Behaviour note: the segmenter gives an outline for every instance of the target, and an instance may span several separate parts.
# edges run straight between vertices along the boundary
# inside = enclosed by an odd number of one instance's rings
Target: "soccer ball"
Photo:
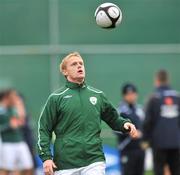
[[[100,5],[99,5],[96,10],[95,13],[95,17],[97,25],[103,28],[114,28],[120,24],[122,20],[122,13],[120,8],[116,5],[112,3],[104,3]]]

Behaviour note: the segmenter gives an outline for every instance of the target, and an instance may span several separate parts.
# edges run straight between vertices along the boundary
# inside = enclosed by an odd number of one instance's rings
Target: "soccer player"
[[[85,69],[83,60],[79,53],[74,52],[68,55],[63,59],[60,65],[60,70],[67,80],[65,86],[50,95],[40,115],[38,126],[38,146],[39,154],[43,162],[44,171],[46,175],[52,175],[55,168],[55,175],[105,175],[105,160],[102,148],[102,141],[100,137],[101,127],[101,120],[104,120],[112,129],[124,132],[129,131],[130,137],[136,137],[136,128],[129,120],[121,118],[116,111],[116,110],[107,99],[102,91],[96,89],[86,84],[85,79]],[[54,147],[54,154],[53,157],[50,148],[50,144],[53,130],[56,136]]]
[[[166,164],[169,165],[169,170],[170,168],[171,175],[180,175],[180,97],[177,91],[173,90],[170,86],[168,72],[165,70],[161,70],[156,73],[155,80],[155,85],[156,89],[149,100],[147,104],[146,111],[146,115],[144,127],[144,134],[145,140],[151,144],[153,150],[154,166],[155,175],[164,175],[164,168]]]
[[[23,124],[23,116],[25,112],[23,107],[24,107],[21,100],[18,96],[16,92],[13,90],[8,90],[1,93],[0,94],[0,105],[1,109],[0,114],[0,132],[2,139],[1,147],[0,168],[0,174],[3,175],[7,175],[11,173],[18,175],[21,171],[22,172],[26,175],[30,175],[32,167],[32,161],[30,153],[28,148],[26,144],[23,140],[23,137],[20,128]]]
[[[137,100],[138,96],[137,89],[132,83],[128,83],[123,85],[122,90],[122,96],[123,100],[121,101],[119,106],[117,110],[118,110],[119,114],[121,114],[132,121],[137,129],[138,133],[138,138],[134,139],[129,138],[129,136],[120,134],[117,134],[118,138],[119,144],[120,153],[121,157],[122,175],[143,175],[144,173],[144,161],[145,153],[141,146],[142,140],[142,132],[144,117],[144,113],[141,106],[137,104]]]

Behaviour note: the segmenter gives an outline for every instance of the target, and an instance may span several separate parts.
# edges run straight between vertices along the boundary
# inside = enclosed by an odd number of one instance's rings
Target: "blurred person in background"
[[[30,151],[33,162],[33,166],[34,165],[32,170],[32,174],[36,173],[35,172],[35,169],[38,167],[36,157],[35,145],[35,141],[32,127],[31,126],[31,121],[32,117],[28,111],[27,112],[25,97],[20,93],[18,93],[19,98],[21,99],[25,108],[26,114],[25,118],[24,123],[21,128],[20,128],[23,135],[24,140],[28,146],[28,147]]]
[[[51,175],[55,173],[57,175],[105,175],[105,159],[102,148],[102,142],[100,137],[101,127],[101,121],[104,120],[112,129],[128,133],[132,137],[136,137],[137,133],[135,126],[127,119],[120,117],[115,109],[105,96],[103,92],[87,85],[85,82],[85,71],[84,62],[79,53],[75,52],[66,56],[62,61],[60,65],[60,70],[66,79],[66,84],[60,89],[51,94],[47,100],[39,118],[38,129],[38,146],[39,154],[43,162],[44,171],[46,175]],[[53,130],[56,136],[54,147],[54,157],[51,152],[50,147]]]
[[[144,126],[144,138],[147,144],[150,144],[153,150],[154,168],[155,175],[164,175],[164,169],[165,165],[168,165],[171,173],[171,175],[180,175],[180,98],[179,93],[171,88],[169,81],[169,76],[167,70],[160,70],[156,73],[154,81],[155,87],[154,92],[148,101],[146,108],[145,114],[146,116]]]
[[[22,100],[17,94],[15,90],[10,89],[3,92],[1,96],[2,96],[1,101],[1,106],[3,106],[3,112],[1,113],[0,122],[0,128],[2,128],[1,133],[2,140],[0,164],[0,170],[1,168],[0,174],[2,175],[6,175],[10,174],[17,175],[21,174],[21,173],[25,175],[31,175],[32,173],[31,168],[32,170],[32,161],[30,153],[26,143],[22,140],[24,140],[23,135],[20,129],[24,124],[25,120],[25,115],[26,115],[24,106]]]
[[[0,173],[1,175],[8,174],[8,172],[6,173],[4,169],[3,156],[4,155],[3,152],[3,146],[4,146],[2,142],[4,141],[4,135],[3,133],[7,131],[11,128],[12,129],[17,129],[18,127],[18,123],[14,120],[10,118],[11,112],[7,109],[9,109],[9,91],[7,90],[2,90],[0,93],[0,135],[1,139],[0,156]]]
[[[126,118],[130,119],[135,125],[137,129],[138,133],[138,137],[136,139],[132,139],[127,135],[125,135],[117,134],[119,146],[120,156],[122,171],[122,175],[143,175],[144,173],[144,162],[145,152],[142,148],[141,146],[142,136],[142,130],[144,117],[144,113],[140,105],[137,104],[137,100],[138,96],[137,89],[134,84],[128,83],[122,87],[122,98],[123,98],[118,108],[117,109],[119,114],[120,114]]]
[[[2,91],[4,90],[0,91],[0,174],[2,174],[1,170],[2,166],[2,138],[1,133],[6,130],[10,128],[8,127],[15,128],[17,127],[17,124],[12,122],[12,120],[11,120],[8,122],[4,123],[4,120],[6,116],[7,118],[6,114],[7,115],[9,103],[7,96],[8,96],[6,91]]]

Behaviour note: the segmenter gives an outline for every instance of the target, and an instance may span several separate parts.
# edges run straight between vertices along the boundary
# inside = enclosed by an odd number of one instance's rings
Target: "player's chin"
[[[84,74],[80,74],[76,77],[79,79],[84,79],[85,77],[85,75]]]

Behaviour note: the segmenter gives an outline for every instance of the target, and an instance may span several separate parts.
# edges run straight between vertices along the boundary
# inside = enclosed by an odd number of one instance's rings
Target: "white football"
[[[97,25],[103,28],[114,28],[116,27],[121,23],[122,19],[122,12],[120,8],[116,5],[112,3],[104,3],[100,5],[99,5],[96,10],[95,13],[95,17]]]

